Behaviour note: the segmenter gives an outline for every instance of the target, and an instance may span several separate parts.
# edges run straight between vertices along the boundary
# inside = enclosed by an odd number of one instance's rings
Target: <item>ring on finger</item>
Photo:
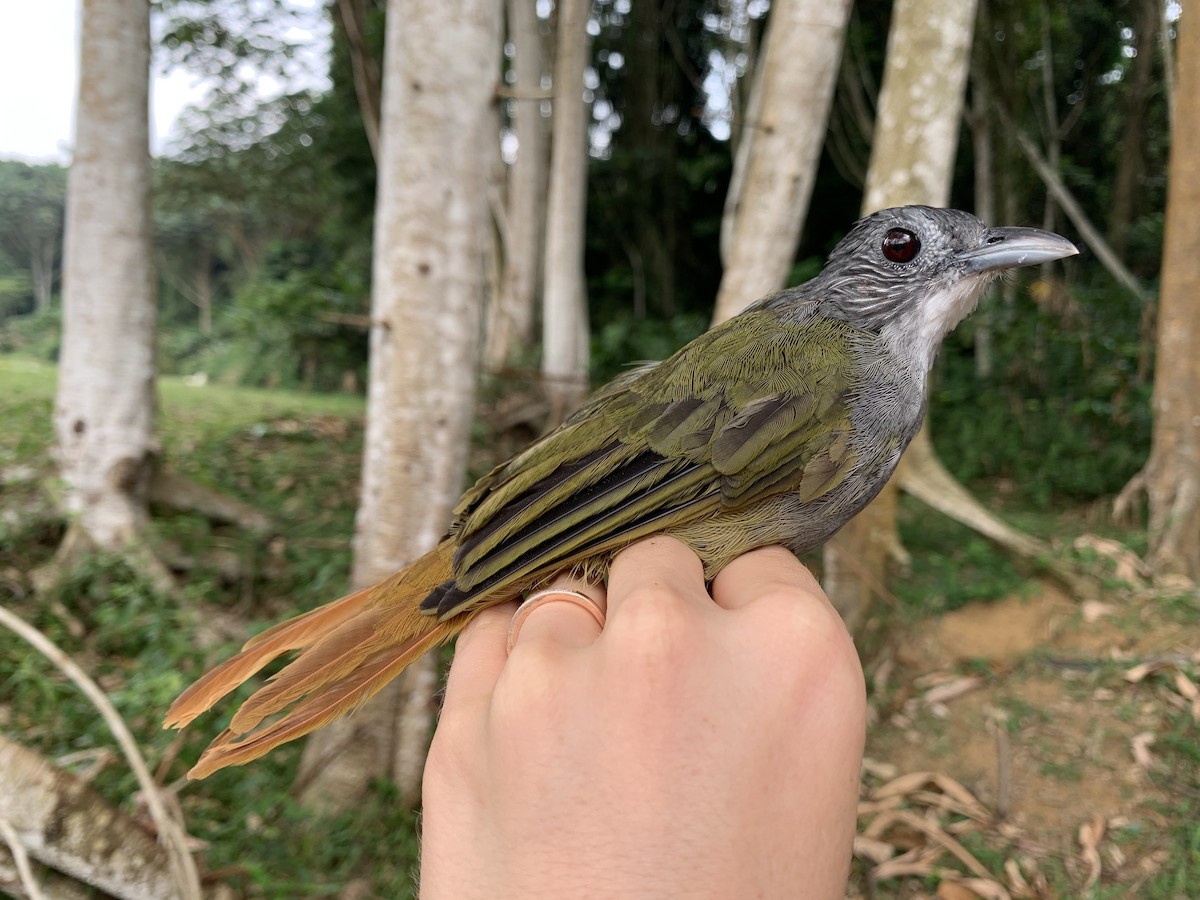
[[[552,602],[566,602],[571,603],[587,611],[603,630],[606,618],[605,612],[595,600],[582,592],[563,588],[550,588],[535,592],[523,601],[514,614],[509,627],[507,642],[507,648],[510,653],[526,620],[531,612],[537,608]]]

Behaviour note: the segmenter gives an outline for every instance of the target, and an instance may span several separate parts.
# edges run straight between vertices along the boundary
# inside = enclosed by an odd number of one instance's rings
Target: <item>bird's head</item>
[[[816,282],[820,282],[819,295],[833,312],[853,325],[885,335],[893,345],[930,366],[943,338],[973,311],[983,290],[1005,270],[1076,255],[1078,248],[1061,236],[1037,229],[1018,227],[987,228],[977,217],[962,211],[921,206],[908,206],[882,210],[860,220],[836,247]]]

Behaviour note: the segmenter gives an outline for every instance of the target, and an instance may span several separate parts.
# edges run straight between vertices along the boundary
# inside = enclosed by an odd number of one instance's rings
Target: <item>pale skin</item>
[[[565,601],[541,604],[526,618],[510,655],[506,639],[515,603],[487,609],[460,637],[425,774],[421,895],[426,900],[488,898],[842,898],[846,887],[865,734],[865,690],[861,666],[850,637],[812,575],[781,547],[758,549],[735,560],[706,588],[699,558],[673,538],[653,537],[620,553],[613,563],[607,591],[564,579],[554,586],[584,591],[608,610],[603,630],[586,610]]]

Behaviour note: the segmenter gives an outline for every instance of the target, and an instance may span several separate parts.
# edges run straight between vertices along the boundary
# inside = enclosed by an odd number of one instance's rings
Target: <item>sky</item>
[[[79,0],[38,0],[34,2],[0,2],[0,158],[21,159],[30,162],[69,162],[72,143],[77,70]],[[151,87],[151,151],[157,153],[165,147],[173,124],[183,107],[204,97],[205,88],[194,75],[177,69],[165,76],[155,74]],[[297,0],[295,5],[312,6],[312,0]]]

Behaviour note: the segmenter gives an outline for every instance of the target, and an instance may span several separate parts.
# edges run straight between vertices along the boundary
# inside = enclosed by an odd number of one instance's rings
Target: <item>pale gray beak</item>
[[[1075,255],[1080,251],[1071,242],[1057,234],[1034,228],[1020,227],[998,227],[986,229],[979,247],[965,253],[961,256],[966,272],[975,274],[1030,265],[1034,265]]]

